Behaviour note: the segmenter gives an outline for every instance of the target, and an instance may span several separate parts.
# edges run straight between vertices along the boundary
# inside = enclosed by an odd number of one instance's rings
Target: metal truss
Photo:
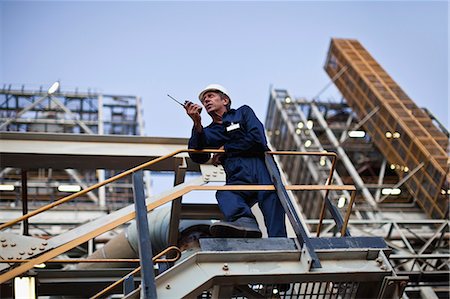
[[[83,134],[96,136],[101,135],[144,135],[144,125],[141,98],[136,96],[103,94],[94,92],[66,91],[56,90],[50,91],[43,88],[36,90],[28,90],[23,86],[19,88],[4,85],[0,90],[0,132],[49,133],[67,134],[73,136]],[[119,170],[90,168],[78,169],[62,169],[55,167],[37,168],[23,167],[19,168],[7,167],[0,162],[0,184],[12,186],[10,191],[0,191],[1,201],[0,205],[13,211],[21,206],[26,210],[28,205],[38,207],[61,196],[63,191],[57,189],[62,185],[72,185],[84,189],[88,186],[114,175]],[[94,203],[95,210],[113,210],[128,205],[132,200],[132,184],[129,178],[109,186],[89,193],[77,202],[78,207],[72,206],[66,208],[78,210],[83,205],[90,206]],[[146,181],[150,183],[149,172],[145,172]],[[147,192],[151,188],[147,183]]]
[[[349,131],[359,130],[372,117],[378,113],[379,109],[375,108],[360,121],[345,103],[322,102],[317,99],[313,101],[292,97],[287,90],[274,89],[271,93],[266,121],[266,127],[271,144],[277,150],[288,149],[292,150],[299,149],[311,151],[320,151],[324,150],[339,153],[340,158],[334,177],[337,184],[356,184],[359,190],[349,227],[352,236],[376,236],[384,238],[393,251],[389,258],[390,262],[398,275],[406,275],[411,278],[407,290],[413,290],[417,287],[427,288],[424,292],[428,294],[441,288],[448,289],[450,252],[449,247],[449,223],[445,220],[426,220],[427,216],[416,203],[417,197],[407,190],[405,183],[423,167],[423,163],[410,170],[404,176],[399,177],[371,140],[369,131],[363,138],[349,138]],[[322,163],[301,160],[295,161],[284,160],[281,164],[288,180],[293,180],[297,183],[317,182],[318,174],[326,165]],[[320,203],[316,194],[308,196],[296,193],[297,198],[312,234],[319,228],[319,222],[315,220]],[[336,235],[339,231],[333,223],[325,221],[324,226],[320,231],[322,235]],[[382,193],[385,188],[402,190],[398,196]]]
[[[294,99],[286,90],[274,89],[271,94],[269,101],[269,108],[266,123],[269,139],[273,146],[278,150],[293,149],[307,151],[333,151],[339,153],[341,167],[334,173],[334,179],[337,184],[344,184],[342,174],[347,177],[346,181],[357,184],[360,193],[359,199],[366,201],[371,211],[378,208],[373,194],[366,185],[356,165],[353,161],[355,153],[355,142],[346,140],[348,131],[353,127],[357,126],[351,112],[345,104],[328,104]],[[323,159],[316,161],[307,160],[287,161],[282,161],[284,171],[288,174],[289,180],[305,183],[309,181],[320,183],[329,167],[329,161]],[[317,195],[302,195],[302,206],[309,217],[317,217],[317,207],[313,203]],[[362,150],[363,152],[372,151],[372,146],[365,141],[357,145],[357,150]],[[348,194],[331,194],[332,199],[337,200],[344,197],[348,203]],[[328,122],[327,117],[333,117],[333,122]]]
[[[132,96],[108,95],[98,93],[70,92],[64,92],[58,91],[51,94],[41,89],[37,90],[14,89],[10,86],[0,89],[0,131],[42,132],[67,133],[108,134],[135,135],[144,135],[144,123],[142,117],[141,97]]]
[[[449,263],[450,259],[449,242],[450,237],[449,222],[444,220],[360,220],[352,219],[349,223],[349,229],[353,236],[374,236],[383,237],[388,245],[392,248],[393,252],[390,254],[389,259],[397,274],[410,276],[410,284],[417,285],[435,285],[440,283],[449,286],[445,282],[450,273]],[[324,221],[325,227],[322,231],[323,234],[334,235],[337,229],[332,221]],[[318,220],[307,220],[306,223],[313,227],[318,224]]]
[[[267,134],[272,145],[279,149],[286,150],[312,151],[321,152],[326,151],[320,142],[312,128],[313,124],[296,105],[286,105],[286,101],[291,101],[292,97],[284,90],[272,90],[269,109],[270,116],[266,122]],[[325,157],[306,157],[281,157],[280,162],[285,172],[290,174],[287,178],[290,182],[295,183],[299,182],[306,183],[305,177],[307,177],[310,183],[322,184],[327,182],[331,166],[330,160]],[[350,199],[349,193],[345,191],[343,192],[330,192],[329,196],[335,200],[343,196],[348,200]],[[316,195],[312,193],[307,194],[302,194],[302,199],[309,202]],[[343,185],[343,181],[337,172],[332,176],[338,185]],[[318,208],[316,205],[314,214],[318,216]],[[306,165],[302,169],[301,165]],[[322,197],[326,194],[322,193]]]
[[[432,116],[417,105],[359,42],[353,39],[342,39],[332,38],[324,68],[330,78],[334,78],[340,74],[339,78],[333,81],[354,113],[361,119],[375,109],[380,109],[367,122],[364,126],[377,148],[389,162],[391,168],[401,178],[407,177],[410,170],[417,169],[416,173],[402,183],[414,197],[416,202],[426,214],[433,218],[447,219],[449,210],[448,191],[450,182],[448,160],[448,147],[449,143],[448,132],[434,122]],[[418,166],[423,163],[423,168]]]

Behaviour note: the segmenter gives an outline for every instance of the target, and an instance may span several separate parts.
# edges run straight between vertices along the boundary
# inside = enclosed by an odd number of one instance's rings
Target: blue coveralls
[[[222,124],[212,123],[203,129],[203,133],[197,133],[194,128],[189,143],[189,149],[216,149],[224,145],[225,154],[221,161],[227,177],[226,185],[254,184],[267,185],[273,184],[264,161],[264,151],[269,151],[262,124],[249,106],[245,105],[237,109],[231,109],[223,115]],[[263,214],[269,237],[286,237],[285,212],[275,191],[226,191],[217,191],[216,196],[219,206],[227,221],[233,221],[241,217],[255,218],[250,208],[257,202]],[[209,154],[192,154],[191,157],[195,162],[204,163],[209,159]]]

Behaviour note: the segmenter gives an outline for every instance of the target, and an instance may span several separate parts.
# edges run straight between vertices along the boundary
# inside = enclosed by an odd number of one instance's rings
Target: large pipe
[[[138,237],[136,222],[132,221],[128,227],[118,235],[113,238],[102,247],[86,258],[88,259],[125,258],[138,258]],[[154,210],[148,214],[148,222],[151,242],[154,255],[160,252],[169,246],[168,240],[170,217],[170,203]],[[179,227],[179,238],[177,246],[182,250],[192,250],[198,247],[198,237],[209,236],[209,227],[212,222],[209,220],[181,220]],[[82,263],[78,265],[77,269],[106,268],[110,268],[125,267],[130,266],[126,263]]]

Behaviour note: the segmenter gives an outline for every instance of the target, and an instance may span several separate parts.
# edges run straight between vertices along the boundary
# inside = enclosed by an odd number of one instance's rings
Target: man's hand
[[[215,166],[221,165],[222,164],[221,159],[222,158],[224,154],[222,153],[215,153],[212,158],[211,161],[211,163]],[[224,149],[224,147],[222,146],[218,149]]]
[[[186,111],[189,116],[193,121],[195,129],[199,132],[203,131],[202,130],[201,119],[201,115],[200,115],[202,108],[200,105],[193,103],[189,101],[186,101],[184,106]]]

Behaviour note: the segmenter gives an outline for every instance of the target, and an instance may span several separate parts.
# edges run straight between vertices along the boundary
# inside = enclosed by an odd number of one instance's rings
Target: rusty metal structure
[[[360,119],[373,112],[372,116],[365,121],[364,127],[377,147],[401,179],[408,177],[408,171],[418,170],[403,183],[411,194],[416,198],[420,207],[432,218],[448,218],[448,194],[450,178],[449,173],[449,157],[448,153],[449,137],[434,124],[432,118],[422,109],[418,107],[357,40],[332,39],[328,54],[325,69],[331,78],[335,76],[344,68],[348,68],[334,81],[348,104]]]

